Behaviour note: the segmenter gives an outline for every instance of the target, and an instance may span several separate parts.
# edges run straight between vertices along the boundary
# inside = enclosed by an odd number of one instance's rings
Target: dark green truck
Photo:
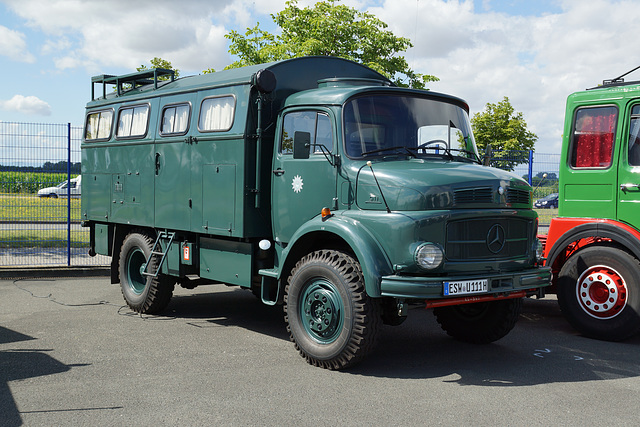
[[[216,282],[250,289],[266,304],[283,304],[291,340],[309,364],[337,370],[358,362],[373,349],[381,323],[398,325],[406,318],[408,304],[418,301],[433,309],[442,328],[455,338],[478,343],[492,342],[506,335],[515,325],[523,297],[541,296],[550,279],[550,269],[541,266],[536,214],[531,208],[531,187],[511,173],[481,165],[470,127],[467,104],[459,98],[432,92],[395,87],[387,78],[360,64],[332,57],[307,57],[196,76],[174,79],[170,71],[158,69],[121,76],[100,75],[92,78],[92,101],[88,102],[82,151],[82,217],[91,234],[91,253],[112,256],[111,282],[119,283],[128,306],[140,313],[156,313],[167,307],[176,283],[187,288]]]

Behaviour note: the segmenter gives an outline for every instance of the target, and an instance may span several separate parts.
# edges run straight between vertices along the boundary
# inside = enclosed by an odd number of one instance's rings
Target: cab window
[[[118,123],[116,138],[130,138],[143,137],[146,135],[147,131],[149,112],[149,105],[143,105],[139,106],[122,108],[119,112]]]
[[[283,121],[283,128],[280,143],[280,153],[285,154],[293,154],[293,138],[296,132],[308,132],[310,135],[311,152],[315,154],[321,154],[324,146],[325,151],[331,152],[333,149],[333,139],[331,123],[328,114],[310,111],[297,111],[286,114]]]
[[[634,166],[640,166],[640,105],[637,105],[632,108],[629,131],[628,152],[629,165]]]
[[[110,139],[113,114],[113,111],[109,110],[102,111],[88,113],[85,126],[85,141],[95,141]]]
[[[575,115],[572,137],[570,162],[572,168],[607,168],[611,165],[612,159],[618,111],[615,106],[605,106],[601,107],[591,107],[578,109]]]

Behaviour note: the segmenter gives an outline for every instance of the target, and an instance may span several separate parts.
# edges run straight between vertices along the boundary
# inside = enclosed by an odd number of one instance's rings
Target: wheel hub
[[[591,316],[600,319],[609,319],[615,317],[625,308],[627,301],[627,287],[625,282],[621,275],[611,268],[606,266],[595,266],[585,271],[580,277],[577,282],[577,294],[578,300],[582,309]]]
[[[341,325],[341,301],[338,295],[329,287],[317,283],[310,286],[303,295],[303,300],[301,306],[301,312],[305,327],[310,334],[316,339],[322,342],[330,342],[336,337]]]

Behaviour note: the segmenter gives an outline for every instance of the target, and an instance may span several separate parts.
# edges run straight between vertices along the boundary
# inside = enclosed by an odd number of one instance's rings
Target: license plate
[[[488,291],[488,279],[483,279],[481,280],[470,280],[464,281],[444,282],[444,295],[447,296],[463,295],[480,293],[484,293]]]

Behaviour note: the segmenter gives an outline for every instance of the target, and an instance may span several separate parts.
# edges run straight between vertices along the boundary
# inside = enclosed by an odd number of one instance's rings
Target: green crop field
[[[54,186],[61,182],[66,181],[67,177],[67,173],[49,173],[21,172],[5,171],[0,173],[0,193],[19,194],[36,194],[38,190],[42,188]]]

